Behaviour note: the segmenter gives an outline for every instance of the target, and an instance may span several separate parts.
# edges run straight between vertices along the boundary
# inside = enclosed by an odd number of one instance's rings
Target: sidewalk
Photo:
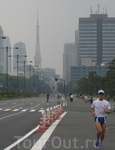
[[[95,149],[93,145],[94,145],[95,140],[96,136],[96,131],[93,119],[93,117],[90,112],[90,103],[84,103],[84,101],[77,98],[74,98],[74,99],[73,103],[72,103],[68,101],[68,106],[67,106],[64,108],[67,113],[66,114],[59,123],[54,131],[51,135],[49,139],[46,143],[44,148],[41,150],[52,150],[56,149],[63,150],[68,150],[66,149],[73,150],[75,149],[82,150],[80,149],[84,150],[88,149],[89,150],[93,150]],[[115,133],[115,112],[109,115],[108,116],[107,129],[105,138],[103,142],[103,150],[115,150],[115,139],[114,141]]]

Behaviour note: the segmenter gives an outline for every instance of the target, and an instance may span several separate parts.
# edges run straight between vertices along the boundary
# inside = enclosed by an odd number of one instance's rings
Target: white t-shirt
[[[88,96],[83,97],[87,100],[88,98]]]
[[[91,106],[91,108],[94,108],[95,112],[96,115],[94,116],[101,117],[107,116],[107,113],[104,113],[104,109],[108,109],[107,110],[111,109],[111,107],[108,101],[104,99],[104,100],[101,101],[98,99],[94,101],[93,102]]]
[[[73,95],[70,95],[70,98],[73,98]]]

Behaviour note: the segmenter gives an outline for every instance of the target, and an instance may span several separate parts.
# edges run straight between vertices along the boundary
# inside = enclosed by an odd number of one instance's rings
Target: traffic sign
[[[3,83],[1,81],[0,83],[0,87],[3,87]]]

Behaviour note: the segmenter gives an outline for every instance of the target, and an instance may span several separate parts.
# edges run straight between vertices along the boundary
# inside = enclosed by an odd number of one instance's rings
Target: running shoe
[[[102,149],[100,148],[102,148],[102,143],[100,141],[99,144],[98,148]]]
[[[94,145],[95,148],[99,148],[99,140],[97,140]]]

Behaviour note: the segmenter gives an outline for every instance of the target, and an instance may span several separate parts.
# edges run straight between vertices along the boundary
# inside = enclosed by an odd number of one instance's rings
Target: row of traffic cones
[[[48,128],[54,121],[60,117],[60,116],[64,111],[63,105],[62,104],[58,106],[53,108],[54,109],[50,108],[52,109],[46,111],[45,113],[45,111],[41,113],[40,118],[40,122],[38,130],[38,132],[45,132],[45,128]],[[45,114],[45,122],[43,118],[44,117]],[[48,114],[50,111],[50,115]]]

